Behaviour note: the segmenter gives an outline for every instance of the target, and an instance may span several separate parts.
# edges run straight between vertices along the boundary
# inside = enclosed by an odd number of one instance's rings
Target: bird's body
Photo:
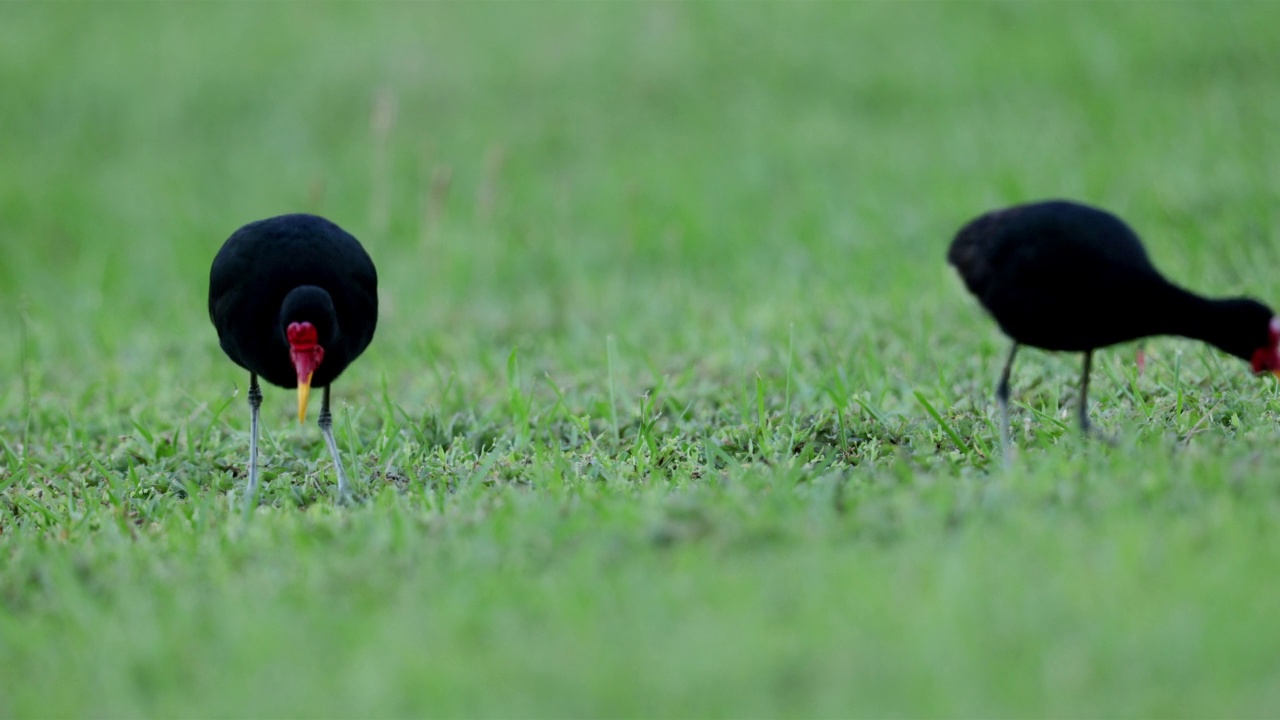
[[[1087,370],[1093,350],[1154,335],[1178,335],[1203,341],[1252,363],[1255,371],[1280,367],[1276,346],[1280,325],[1273,323],[1274,313],[1262,303],[1246,298],[1208,299],[1180,287],[1164,278],[1151,262],[1137,234],[1118,217],[1099,209],[1067,201],[1049,201],[1022,205],[987,213],[966,224],[955,236],[947,257],[966,285],[1014,343],[1001,383],[1002,405],[1007,399],[1008,373],[1018,346],[1023,344],[1048,350],[1085,352],[1086,374],[1081,388],[1087,388]],[[1082,396],[1081,423],[1087,429],[1088,423]]]
[[[219,336],[220,345],[229,358],[251,373],[250,398],[253,414],[251,455],[256,455],[257,405],[261,400],[257,377],[284,388],[299,388],[301,420],[310,386],[323,387],[325,392],[320,422],[339,471],[340,485],[346,485],[329,428],[329,385],[370,345],[377,323],[377,274],[372,261],[358,241],[332,222],[313,215],[298,214],[275,217],[244,225],[227,240],[214,259],[210,274],[209,314]],[[256,457],[251,459],[251,492],[256,489]]]
[[[1052,202],[1011,208],[989,213],[966,225],[957,235],[948,255],[969,289],[991,313],[1005,333],[1019,342],[1049,350],[1084,351],[1147,335],[1144,313],[1125,311],[1143,303],[1150,293],[1162,291],[1166,283],[1151,263],[1140,241],[1126,224],[1106,212],[1067,203]]]
[[[325,346],[325,359],[316,370],[312,386],[325,387],[370,345],[377,322],[377,275],[372,261],[358,241],[335,224],[313,215],[296,214],[276,217],[245,225],[230,237],[214,259],[210,277],[209,312],[224,351],[237,364],[280,388],[295,388],[297,383],[284,327],[278,322],[286,297],[299,288],[316,287],[329,295],[337,321],[338,339]],[[325,312],[313,312],[314,322],[324,321]],[[315,303],[319,307],[324,301],[318,297]]]

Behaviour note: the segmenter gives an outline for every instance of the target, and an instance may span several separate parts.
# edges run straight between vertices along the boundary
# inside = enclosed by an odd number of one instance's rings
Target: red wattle
[[[287,335],[291,348],[291,358],[297,374],[297,380],[300,385],[309,383],[312,375],[321,363],[324,355],[324,349],[317,344],[318,334],[314,326],[308,322],[297,322],[290,324],[287,328]]]
[[[1254,373],[1262,373],[1265,369],[1267,349],[1265,348],[1258,348],[1253,354],[1251,360],[1251,366]]]
[[[318,340],[318,334],[316,329],[310,322],[293,322],[287,328],[287,336],[289,344],[295,348],[315,345]]]

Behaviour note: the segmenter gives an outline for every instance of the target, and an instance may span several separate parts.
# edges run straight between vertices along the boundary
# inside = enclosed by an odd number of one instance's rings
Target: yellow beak
[[[298,418],[300,423],[304,422],[305,420],[310,389],[312,374],[308,374],[306,381],[299,383],[297,388],[298,392]]]

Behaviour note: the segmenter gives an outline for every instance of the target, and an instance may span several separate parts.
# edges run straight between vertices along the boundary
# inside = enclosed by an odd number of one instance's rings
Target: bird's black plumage
[[[377,323],[377,276],[374,264],[360,243],[336,224],[314,215],[290,214],[250,223],[235,231],[219,250],[211,266],[208,309],[224,353],[251,374],[249,397],[252,409],[250,495],[256,488],[256,447],[258,407],[262,401],[257,376],[274,385],[291,389],[310,378],[309,386],[325,388],[319,424],[333,455],[341,490],[345,490],[345,478],[330,429],[329,386],[370,345]],[[303,365],[296,365],[295,347],[288,336],[290,326],[309,325],[304,353],[314,353],[318,363],[308,375]],[[305,396],[300,394],[300,408],[305,410]]]
[[[370,345],[377,323],[377,274],[372,260],[357,240],[334,223],[313,215],[293,213],[247,224],[232,234],[215,257],[210,274],[209,312],[224,351],[235,363],[283,389],[297,386],[285,330],[290,322],[309,321],[315,325],[325,354],[311,385],[325,388]]]
[[[1045,201],[988,212],[964,225],[953,239],[947,257],[966,285],[1014,343],[999,391],[1007,397],[1007,379],[1017,347],[1023,344],[1047,350],[1085,352],[1086,374],[1081,389],[1087,388],[1087,369],[1093,350],[1154,335],[1178,335],[1207,342],[1224,351],[1251,362],[1255,371],[1275,369],[1280,362],[1276,354],[1277,334],[1273,310],[1251,298],[1208,299],[1164,279],[1152,263],[1136,233],[1119,218],[1103,210],[1068,201]],[[1088,423],[1082,396],[1081,423],[1087,429]]]

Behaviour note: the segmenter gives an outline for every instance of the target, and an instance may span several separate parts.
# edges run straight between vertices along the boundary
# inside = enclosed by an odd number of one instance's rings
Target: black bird
[[[249,223],[232,234],[215,257],[210,271],[209,312],[223,350],[235,363],[250,372],[249,397],[251,420],[248,503],[256,498],[258,420],[262,398],[258,377],[281,388],[298,388],[298,422],[304,421],[311,386],[324,388],[319,424],[336,469],[340,498],[346,495],[349,486],[331,430],[330,385],[372,342],[377,319],[377,273],[372,261],[359,242],[337,225],[321,217],[304,214],[290,214]]]
[[[953,239],[947,257],[967,286],[1013,342],[997,388],[1002,439],[1007,449],[1009,378],[1015,356],[1021,344],[1054,351],[1082,352],[1084,357],[1078,413],[1081,430],[1088,435],[1087,391],[1093,350],[1154,335],[1175,335],[1203,341],[1250,363],[1255,374],[1270,370],[1280,376],[1280,320],[1268,306],[1250,298],[1209,299],[1169,282],[1155,269],[1136,233],[1112,213],[1084,205],[1061,200],[1031,203],[989,212],[967,223]]]

